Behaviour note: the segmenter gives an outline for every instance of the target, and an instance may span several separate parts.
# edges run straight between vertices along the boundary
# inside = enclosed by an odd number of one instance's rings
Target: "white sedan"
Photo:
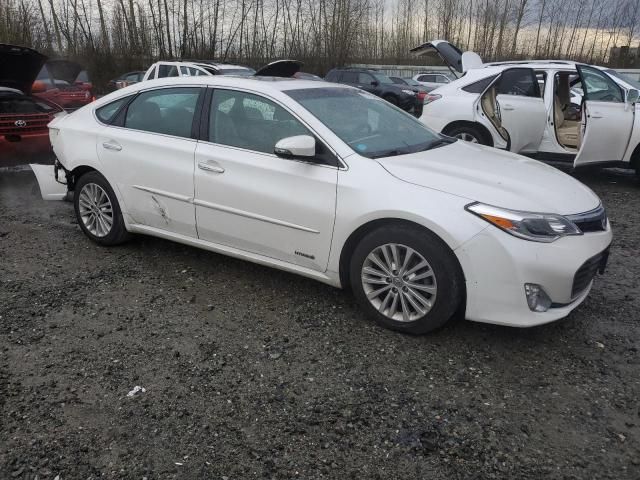
[[[61,199],[71,190],[79,226],[90,239],[105,246],[123,243],[132,233],[152,235],[303,275],[337,287],[350,288],[366,313],[384,326],[405,332],[424,333],[445,324],[457,311],[471,320],[524,327],[546,323],[566,316],[588,296],[596,271],[604,269],[612,233],[601,201],[589,188],[555,169],[530,159],[438,135],[408,114],[362,90],[323,82],[278,78],[208,76],[151,80],[122,89],[50,124],[50,138],[58,160],[56,167],[34,166],[44,198]]]
[[[416,47],[413,52],[423,56],[434,50],[454,68],[465,76],[437,89],[426,96],[421,121],[436,131],[465,140],[533,156],[540,159],[572,162],[574,167],[591,166],[614,166],[635,169],[640,175],[640,126],[636,112],[638,102],[640,84],[610,69],[561,60],[521,61],[483,64],[478,56],[472,52],[462,53],[447,42],[435,41]]]

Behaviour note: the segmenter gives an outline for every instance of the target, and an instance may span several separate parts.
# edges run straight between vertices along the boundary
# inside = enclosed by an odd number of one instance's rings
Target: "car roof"
[[[313,80],[279,77],[255,76],[214,75],[210,76],[171,77],[149,80],[126,87],[95,101],[97,107],[123,97],[142,91],[161,87],[184,86],[194,86],[233,87],[242,89],[253,90],[259,93],[276,93],[289,90],[320,88],[340,88],[358,90],[352,87],[340,84]]]
[[[177,65],[195,66],[206,67],[213,67],[221,69],[242,69],[251,70],[247,67],[242,65],[229,64],[225,63],[218,63],[210,61],[202,60],[185,60],[181,61],[162,61],[156,62],[156,64]]]

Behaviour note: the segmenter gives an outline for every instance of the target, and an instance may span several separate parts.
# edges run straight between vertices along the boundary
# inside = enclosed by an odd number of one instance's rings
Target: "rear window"
[[[40,114],[44,113],[49,114],[61,111],[61,109],[47,102],[26,97],[22,98],[18,97],[6,97],[0,96],[0,114]]]

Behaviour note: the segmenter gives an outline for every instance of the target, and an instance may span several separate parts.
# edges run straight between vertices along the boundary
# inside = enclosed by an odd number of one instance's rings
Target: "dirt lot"
[[[280,478],[445,479],[640,478],[640,185],[632,175],[613,170],[580,175],[603,198],[616,232],[608,272],[598,280],[588,300],[566,320],[527,331],[458,321],[433,335],[416,338],[382,330],[363,317],[349,294],[299,277],[162,240],[140,237],[121,247],[108,249],[91,244],[75,223],[69,202],[42,202],[31,172],[0,172],[0,478],[60,479],[221,479]],[[147,391],[126,396],[137,384]]]

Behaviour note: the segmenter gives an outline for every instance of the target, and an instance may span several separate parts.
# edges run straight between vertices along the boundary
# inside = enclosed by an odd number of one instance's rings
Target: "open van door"
[[[482,123],[497,130],[504,139],[509,141],[509,150],[516,153],[537,151],[542,139],[546,125],[546,110],[536,75],[533,69],[527,68],[510,68],[503,71],[496,80],[479,98],[475,109],[482,114],[478,120]]]
[[[410,52],[414,57],[422,57],[435,55],[440,57],[449,67],[456,77],[470,69],[481,67],[483,63],[481,58],[476,52],[463,52],[454,45],[444,40],[434,40],[420,45],[411,49]]]
[[[626,150],[630,139],[633,127],[635,114],[635,107],[626,102],[626,92],[604,72],[598,69],[584,65],[576,65],[581,80],[583,93],[583,101],[579,139],[579,150],[574,162],[574,167],[611,161],[619,161],[623,159]]]

